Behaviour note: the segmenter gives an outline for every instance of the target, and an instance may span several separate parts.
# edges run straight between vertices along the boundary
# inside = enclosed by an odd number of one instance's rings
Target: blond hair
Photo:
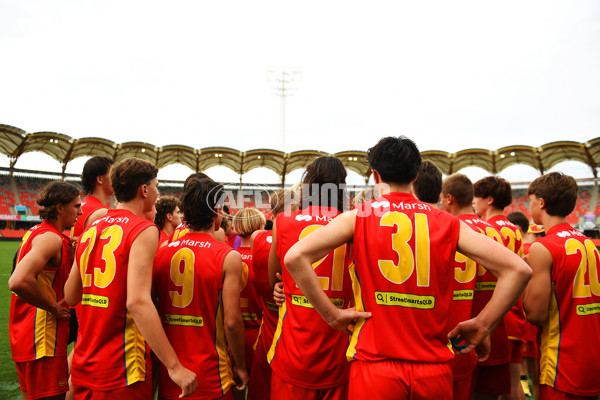
[[[255,208],[244,208],[236,213],[233,220],[233,226],[235,233],[242,237],[246,237],[250,235],[254,232],[262,228],[265,224],[266,220],[262,212]]]

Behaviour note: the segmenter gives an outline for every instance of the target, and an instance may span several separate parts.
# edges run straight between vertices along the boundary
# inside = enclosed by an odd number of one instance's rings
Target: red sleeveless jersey
[[[12,292],[11,299],[9,325],[9,334],[13,360],[17,362],[33,361],[43,357],[66,356],[69,330],[69,321],[65,319],[58,320],[48,311],[31,306]],[[57,230],[55,226],[47,221],[43,221],[26,232],[22,240],[17,257],[16,269],[20,268],[19,263],[30,250],[32,242],[37,236],[49,232],[56,233],[62,240],[62,250],[61,265],[57,267],[46,266],[37,276],[37,281],[47,296],[58,302],[64,298],[63,289],[67,277],[71,267],[70,239]]]
[[[501,235],[504,245],[510,250],[521,257],[523,256],[523,243],[521,233],[517,226],[512,223],[503,215],[491,217],[488,221]],[[523,341],[525,334],[525,325],[526,321],[521,298],[520,296],[518,301],[504,317],[504,321],[509,339]]]
[[[549,250],[553,258],[551,277],[552,285],[548,315],[542,326],[540,349],[540,383],[551,386],[558,390],[581,396],[596,396],[600,395],[600,321],[600,282],[599,275],[600,255],[592,240],[582,234],[565,222],[551,228],[545,237],[536,240]]]
[[[477,316],[487,304],[491,298],[497,282],[497,279],[481,265],[478,265],[475,289],[475,294],[472,307],[472,316]],[[497,326],[490,338],[491,342],[491,347],[488,359],[484,362],[479,363],[479,365],[486,366],[490,366],[504,364],[510,361],[508,346],[508,338],[503,318]],[[478,218],[478,222],[476,230],[503,245],[502,237],[499,232],[490,224]]]
[[[460,322],[468,320],[472,318],[472,310],[473,300],[475,296],[475,289],[477,272],[479,265],[474,261],[457,251],[454,260],[454,295],[451,313],[450,323],[451,329]],[[463,379],[471,375],[474,371],[477,365],[476,353],[473,351],[464,355],[457,356],[449,361],[453,372],[453,377],[455,381]],[[471,229],[484,234],[486,229],[490,225],[475,214],[464,214],[457,217],[467,224]]]
[[[172,233],[170,238],[169,239],[169,243],[170,243],[182,238],[184,236],[189,232],[189,228],[185,222],[183,222],[183,223],[176,227]]]
[[[350,267],[357,310],[372,312],[372,317],[366,320],[358,320],[346,355],[350,358],[366,361],[379,361],[389,359],[439,363],[453,359],[453,351],[449,348],[447,334],[450,330],[450,312],[452,303],[454,272],[451,262],[455,256],[460,230],[459,219],[419,201],[409,193],[390,193],[378,199],[357,206],[357,212],[353,244],[354,267]]]
[[[159,230],[159,249],[164,242],[169,243],[169,237],[163,230]]]
[[[348,345],[348,337],[345,332],[333,330],[321,317],[295,284],[283,262],[285,256],[291,247],[300,240],[328,223],[339,214],[339,210],[332,208],[311,206],[301,211],[290,213],[281,213],[276,218],[276,251],[282,263],[282,271],[285,296],[285,302],[279,312],[279,319],[272,345],[268,354],[268,359],[274,373],[287,382],[300,387],[311,389],[323,389],[338,386],[348,381],[349,373],[349,364],[345,357],[345,352]],[[346,245],[343,245],[312,265],[325,293],[337,308],[347,308],[352,298],[351,280],[348,274]]]
[[[82,300],[78,309],[79,333],[73,359],[72,381],[80,386],[99,391],[113,390],[127,386],[150,377],[149,350],[141,333],[126,308],[127,292],[127,276],[130,248],[137,236],[144,230],[150,227],[156,227],[153,223],[126,210],[117,209],[108,211],[106,216],[95,221],[85,230],[79,238],[76,255],[83,286]]]
[[[190,232],[182,239],[158,250],[154,265],[153,278],[154,289],[159,301],[159,311],[165,331],[181,363],[187,368],[195,372],[198,380],[198,390],[188,398],[215,398],[223,396],[234,384],[224,330],[224,318],[222,300],[223,266],[224,259],[232,249],[207,234]],[[171,380],[165,367],[161,365],[159,379],[160,396],[171,399],[178,399],[182,390]]]
[[[239,247],[235,250],[241,255],[242,263],[242,277],[240,297],[240,305],[245,328],[258,330],[261,324],[261,317],[262,313],[260,307],[258,298],[254,286],[255,274],[254,274],[252,249],[249,247]],[[253,345],[254,343],[249,344]]]
[[[254,359],[261,365],[266,368],[270,368],[267,359],[267,353],[271,346],[278,320],[279,308],[274,302],[273,297],[273,291],[270,287],[268,273],[268,262],[272,241],[272,231],[263,231],[256,235],[252,246],[254,265],[254,278],[253,285],[259,301],[260,307],[262,311],[262,322],[260,328],[259,336],[256,343]]]
[[[74,226],[72,235],[74,238],[78,238],[84,230],[85,223],[91,214],[100,209],[108,209],[107,205],[102,203],[95,197],[91,195],[87,195],[83,200],[81,204],[81,208],[82,214],[78,217],[76,222]]]

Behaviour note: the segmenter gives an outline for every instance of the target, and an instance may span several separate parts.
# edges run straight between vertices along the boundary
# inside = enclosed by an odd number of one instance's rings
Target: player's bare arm
[[[339,246],[352,241],[354,234],[356,211],[350,211],[336,217],[328,224],[312,233],[295,244],[287,253],[285,259],[285,264],[297,285],[313,306],[331,327],[338,330],[346,330],[349,323],[359,318],[367,318],[371,317],[371,312],[358,312],[352,309],[340,310],[334,306],[322,289],[312,265],[316,261],[322,258]]]
[[[241,382],[236,387],[237,390],[244,390],[249,380],[245,357],[245,343],[244,326],[241,314],[240,303],[240,285],[242,277],[242,268],[241,257],[239,253],[235,251],[231,251],[225,258],[223,266],[223,286],[222,295],[223,303],[225,332],[231,353],[234,359],[237,376]]]
[[[139,234],[132,244],[130,251],[127,275],[127,308],[148,344],[167,369],[172,380],[182,389],[181,398],[194,393],[197,388],[196,374],[185,368],[179,361],[176,354],[168,340],[161,324],[160,319],[151,297],[152,277],[152,267],[158,244],[158,236],[157,227],[153,226],[147,228]]]
[[[55,234],[49,232],[40,235],[33,239],[31,246],[31,250],[25,255],[18,265],[8,282],[9,288],[22,299],[33,306],[39,308],[46,310],[59,319],[69,317],[69,313],[67,308],[62,307],[62,300],[58,303],[43,291],[36,278],[37,276],[47,265],[56,266],[60,265],[62,254],[62,239]]]
[[[458,354],[463,354],[472,350],[482,342],[495,328],[501,319],[517,300],[522,293],[531,277],[532,271],[523,259],[500,244],[489,238],[474,231],[461,221],[460,226],[460,235],[458,243],[458,250],[468,257],[482,265],[498,279],[492,298],[478,316],[470,320],[462,322],[449,333],[448,338],[458,336],[466,341],[467,347]]]
[[[78,304],[82,300],[83,289],[81,277],[79,269],[79,264],[77,259],[75,259],[72,266],[69,276],[65,284],[64,290],[64,294],[66,303],[70,306],[74,306]]]
[[[523,300],[523,304],[527,320],[535,324],[539,325],[547,318],[551,292],[551,272],[553,261],[552,255],[548,249],[540,243],[535,243],[531,246],[528,260],[529,264],[533,271],[533,275],[524,293]]]

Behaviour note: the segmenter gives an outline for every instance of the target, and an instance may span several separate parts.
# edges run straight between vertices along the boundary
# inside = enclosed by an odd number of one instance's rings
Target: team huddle
[[[354,198],[350,208],[345,190],[346,171],[340,159],[323,155],[307,166],[301,183],[271,194],[272,230],[265,230],[266,218],[258,209],[244,208],[231,217],[223,204],[223,186],[201,172],[186,178],[181,199],[159,198],[157,168],[151,163],[133,157],[117,163],[101,156],[88,160],[81,177],[86,195],[82,202],[78,187],[58,180],[47,185],[37,198],[43,222],[30,229],[23,238],[11,279],[10,341],[23,398],[128,399],[177,398],[218,399],[525,399],[520,379],[522,358],[540,361],[529,373],[537,399],[594,399],[600,395],[600,254],[592,241],[565,222],[577,203],[577,181],[560,173],[545,174],[529,184],[528,193],[533,223],[542,225],[546,235],[528,244],[529,221],[523,214],[504,216],[503,210],[513,201],[509,183],[492,175],[473,184],[465,175],[453,174],[444,179],[434,163],[422,159],[415,143],[406,137],[386,137],[366,153],[376,186]],[[66,354],[69,342],[75,341],[73,353]],[[107,207],[112,195],[117,206]],[[71,238],[62,232],[73,227]]]

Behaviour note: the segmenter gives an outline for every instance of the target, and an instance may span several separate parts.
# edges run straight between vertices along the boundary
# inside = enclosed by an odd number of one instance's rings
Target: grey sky
[[[366,150],[382,136],[404,134],[416,140],[421,150],[455,151],[474,147],[492,149],[514,144],[539,145],[558,140],[585,141],[600,136],[600,3],[596,1],[522,2],[453,2],[255,1],[187,1],[165,2],[143,1],[0,1],[0,48],[3,60],[0,78],[0,122],[31,131],[57,131],[74,137],[105,137],[117,142],[143,141],[159,145],[179,143],[197,148],[220,145],[245,150],[256,148],[281,148],[279,98],[273,95],[266,80],[267,67],[296,67],[303,73],[294,96],[287,99],[286,150],[317,149],[332,152],[351,149]]]

